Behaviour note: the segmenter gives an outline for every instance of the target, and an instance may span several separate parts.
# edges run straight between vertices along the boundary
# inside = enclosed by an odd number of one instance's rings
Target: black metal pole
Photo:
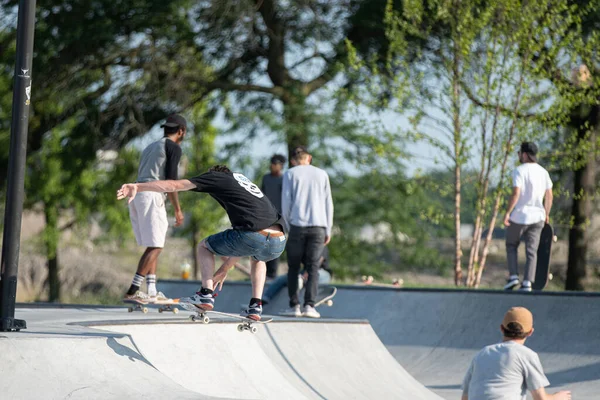
[[[31,93],[31,80],[36,0],[20,0],[19,6],[17,28],[16,56],[13,97],[8,177],[1,265],[0,326],[0,331],[8,331],[26,329],[26,321],[14,319],[15,309],[22,215],[23,207],[27,141]]]

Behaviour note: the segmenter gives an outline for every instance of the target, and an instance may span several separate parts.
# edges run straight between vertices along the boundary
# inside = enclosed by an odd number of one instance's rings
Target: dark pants
[[[277,276],[277,272],[279,264],[279,258],[277,258],[266,262],[266,265],[267,270],[266,274],[267,278],[276,278]]]
[[[318,279],[319,261],[323,251],[326,232],[325,228],[321,227],[300,227],[292,225],[289,234],[286,248],[288,257],[288,292],[290,299],[290,308],[299,304],[298,293],[298,275],[301,269],[301,265],[303,262],[308,275],[308,279],[306,285],[304,304],[314,306],[317,294],[318,286]]]
[[[537,264],[537,252],[539,245],[542,230],[546,222],[542,221],[541,222],[529,225],[523,225],[512,222],[507,228],[506,233],[506,247],[508,267],[510,275],[514,275],[518,276],[518,247],[522,237],[525,241],[526,257],[526,262],[524,275],[524,279],[533,283],[535,279],[536,268]]]

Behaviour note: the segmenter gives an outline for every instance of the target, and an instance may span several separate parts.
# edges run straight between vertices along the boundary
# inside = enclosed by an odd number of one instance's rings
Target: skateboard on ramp
[[[237,327],[238,332],[242,332],[246,330],[255,333],[259,330],[252,324],[267,324],[274,320],[271,318],[258,321],[235,314],[209,310],[205,310],[190,303],[178,303],[183,309],[196,313],[188,318],[193,322],[198,321],[207,324],[210,322],[209,314],[212,314],[242,321]]]
[[[549,267],[551,254],[552,243],[558,241],[550,224],[545,224],[542,230],[539,245],[537,252],[537,262],[535,280],[532,285],[532,290],[543,290],[546,286],[548,282],[550,273]]]
[[[123,300],[124,303],[129,305],[128,312],[140,311],[145,314],[149,312],[149,308],[158,308],[158,313],[167,312],[171,312],[177,314],[180,310],[175,306],[180,305],[176,299],[172,299],[171,301],[159,302],[149,302],[138,300],[130,299],[132,300]]]

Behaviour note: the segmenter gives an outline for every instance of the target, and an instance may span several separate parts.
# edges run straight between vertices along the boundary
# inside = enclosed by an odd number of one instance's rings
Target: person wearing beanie
[[[534,400],[571,400],[571,391],[562,391],[552,394],[547,394],[544,388],[550,384],[544,373],[539,357],[535,352],[524,345],[526,341],[534,332],[532,312],[523,307],[512,307],[506,313],[500,327],[503,337],[503,342],[485,347],[474,357],[464,378],[462,388],[462,400],[525,400],[529,390]]]

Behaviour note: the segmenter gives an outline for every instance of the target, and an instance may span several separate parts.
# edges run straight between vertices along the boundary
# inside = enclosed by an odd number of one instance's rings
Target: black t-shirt
[[[281,216],[270,201],[257,186],[242,174],[238,173],[214,172],[208,172],[188,180],[197,186],[193,191],[209,193],[225,209],[234,229],[254,231],[265,229],[275,224],[283,226]]]

